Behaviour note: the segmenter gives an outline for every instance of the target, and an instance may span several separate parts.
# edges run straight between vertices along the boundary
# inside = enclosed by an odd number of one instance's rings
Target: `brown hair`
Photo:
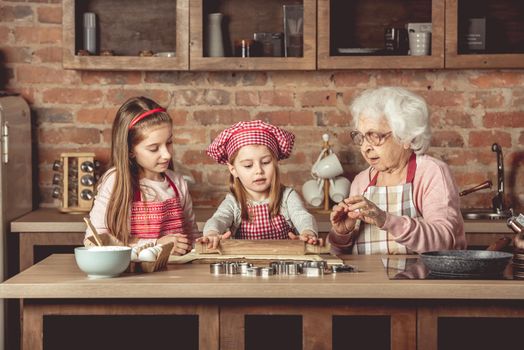
[[[272,158],[272,162],[275,172],[271,183],[269,197],[269,208],[270,216],[274,217],[279,214],[283,195],[284,188],[281,183],[278,165],[278,160],[273,152],[270,150]],[[229,185],[231,192],[239,204],[241,209],[241,216],[242,220],[249,220],[251,219],[249,214],[247,202],[247,193],[244,186],[238,178],[230,174]],[[233,164],[239,150],[238,150],[229,158],[229,163]]]
[[[161,111],[154,113],[141,120],[129,129],[130,124],[135,117],[153,109],[161,108],[156,102],[145,97],[134,97],[127,100],[118,110],[112,127],[111,166],[115,168],[105,173],[104,178],[115,172],[115,181],[110,199],[107,206],[106,215],[106,221],[109,232],[115,236],[126,245],[130,234],[129,222],[131,206],[133,199],[134,191],[139,188],[139,176],[141,169],[134,158],[130,158],[130,153],[136,145],[146,138],[148,131],[151,127],[163,124],[169,124],[172,128],[172,121],[167,112]],[[171,161],[169,168],[174,169]]]

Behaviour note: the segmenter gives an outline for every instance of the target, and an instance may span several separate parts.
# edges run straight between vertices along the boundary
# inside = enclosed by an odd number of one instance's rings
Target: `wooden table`
[[[502,320],[509,317],[514,318],[520,328],[524,320],[524,280],[388,280],[380,256],[344,256],[345,261],[358,266],[360,272],[325,275],[321,277],[291,276],[252,277],[236,275],[211,276],[208,264],[169,265],[167,270],[148,274],[127,274],[111,279],[89,279],[76,266],[73,255],[59,254],[47,258],[0,285],[0,298],[15,298],[23,300],[23,349],[40,350],[47,338],[44,332],[44,320],[58,316],[71,317],[77,315],[107,315],[131,317],[138,315],[197,315],[196,332],[199,349],[244,349],[249,339],[249,321],[259,316],[269,317],[268,328],[281,317],[292,317],[290,323],[298,326],[298,334],[290,333],[289,338],[298,338],[302,349],[332,349],[341,337],[359,337],[342,326],[356,318],[360,323],[371,320],[386,323],[384,332],[377,330],[375,337],[387,340],[393,349],[437,349],[438,342],[444,339],[438,332],[442,320],[465,320],[459,328],[463,333],[472,318]]]
[[[19,234],[20,244],[19,263],[20,261],[20,272],[35,263],[34,250],[36,246],[56,246],[63,245],[78,246],[82,244],[86,227],[82,219],[86,214],[63,214],[56,209],[40,208],[16,220],[11,223],[11,233]],[[469,246],[487,246],[503,236],[513,235],[512,231],[507,227],[505,221],[483,220],[469,220],[464,223]],[[209,208],[195,208],[195,214],[198,228],[202,232],[205,221],[213,215],[215,209]],[[327,213],[320,213],[315,213],[320,233],[325,236],[330,228],[329,217]]]

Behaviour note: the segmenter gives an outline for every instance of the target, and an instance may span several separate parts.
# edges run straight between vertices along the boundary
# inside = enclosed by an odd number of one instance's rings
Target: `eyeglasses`
[[[385,133],[381,133],[370,131],[364,134],[359,131],[351,131],[350,135],[355,145],[360,146],[363,144],[365,138],[372,146],[380,146],[385,140],[387,138],[392,134],[392,131]]]

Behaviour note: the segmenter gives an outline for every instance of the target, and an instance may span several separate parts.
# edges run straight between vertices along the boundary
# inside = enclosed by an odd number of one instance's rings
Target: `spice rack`
[[[55,174],[53,180],[53,184],[58,185],[61,183],[61,188],[56,187],[53,192],[53,197],[61,199],[61,206],[58,210],[67,213],[89,212],[92,206],[94,198],[94,189],[97,178],[96,169],[98,168],[97,163],[94,159],[95,153],[61,153],[59,161],[55,161],[52,169],[62,174]]]

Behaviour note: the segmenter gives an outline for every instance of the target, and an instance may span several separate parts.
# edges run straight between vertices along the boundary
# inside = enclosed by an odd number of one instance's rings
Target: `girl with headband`
[[[274,126],[257,120],[237,123],[221,132],[207,149],[207,154],[220,164],[227,165],[230,175],[230,191],[211,218],[205,223],[203,240],[211,248],[217,248],[219,241],[231,237],[239,239],[300,239],[312,244],[319,244],[317,224],[313,216],[306,210],[300,197],[293,189],[282,185],[279,177],[278,161],[289,157],[294,143],[294,134]]]
[[[185,181],[181,174],[174,173],[172,164],[173,146],[173,128],[172,121],[166,110],[153,101],[145,97],[136,97],[128,100],[118,110],[112,129],[112,148],[111,159],[112,167],[102,176],[90,215],[90,219],[99,233],[108,234],[114,244],[139,245],[149,242],[162,243],[174,242],[172,254],[183,255],[192,249],[192,241],[199,235],[192,206],[192,200]],[[86,237],[92,234],[88,227]]]

